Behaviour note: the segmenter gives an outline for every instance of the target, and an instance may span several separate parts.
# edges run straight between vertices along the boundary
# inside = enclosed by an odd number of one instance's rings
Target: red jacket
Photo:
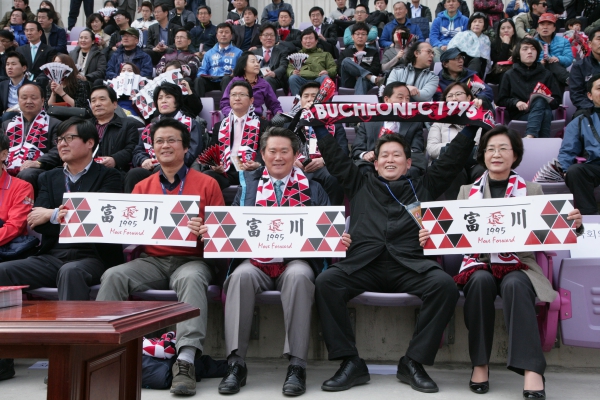
[[[18,236],[27,234],[27,217],[32,208],[34,201],[34,192],[31,184],[18,178],[10,176],[7,172],[0,169],[0,219],[4,222],[0,230],[0,246],[4,245],[8,243]]]

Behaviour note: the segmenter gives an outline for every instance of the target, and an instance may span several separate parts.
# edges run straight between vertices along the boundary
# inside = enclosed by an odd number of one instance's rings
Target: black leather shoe
[[[227,372],[220,383],[218,389],[219,393],[224,394],[234,394],[239,392],[241,387],[246,386],[247,371],[247,367],[242,365],[238,363],[235,363],[228,366]]]
[[[540,390],[523,390],[523,399],[546,399],[545,388],[545,377],[542,376],[543,380],[544,389]]]
[[[347,390],[356,385],[363,384],[370,381],[370,375],[364,359],[359,359],[358,361],[354,361],[347,359],[342,362],[338,370],[333,377],[323,383],[321,389],[325,391],[340,391]]]
[[[421,392],[430,393],[438,392],[439,389],[434,381],[428,375],[421,364],[413,360],[406,356],[404,356],[400,359],[398,367],[397,378],[402,382],[410,385],[413,389]]]
[[[12,359],[0,359],[0,381],[12,378],[15,374],[14,365],[14,360]]]
[[[488,368],[488,381],[475,383],[470,380],[469,383],[469,387],[471,391],[477,394],[484,394],[488,392],[489,390],[489,366]],[[473,374],[473,369],[472,371],[472,376]]]
[[[306,369],[300,366],[296,365],[289,365],[288,368],[286,378],[282,390],[283,394],[291,396],[298,396],[304,394],[306,390]]]

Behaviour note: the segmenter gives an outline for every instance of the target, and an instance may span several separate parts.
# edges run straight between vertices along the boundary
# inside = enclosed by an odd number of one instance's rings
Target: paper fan
[[[294,67],[294,69],[299,70],[303,67],[302,66],[308,57],[308,54],[300,53],[294,53],[290,55],[287,58]]]
[[[58,84],[62,84],[63,80],[70,75],[73,69],[65,64],[57,62],[53,62],[42,65],[40,68],[49,79]]]
[[[217,167],[221,165],[221,153],[218,145],[214,145],[209,147],[204,152],[199,155],[197,159],[200,164]]]
[[[117,8],[111,7],[105,7],[103,8],[96,11],[104,17],[111,16],[117,11]]]
[[[469,81],[468,85],[470,88],[473,96],[475,97],[485,89],[485,84],[482,82],[472,80],[470,81]]]
[[[361,64],[362,60],[362,59],[366,54],[366,52],[364,51],[358,51],[353,55],[354,59],[354,62],[359,65]]]

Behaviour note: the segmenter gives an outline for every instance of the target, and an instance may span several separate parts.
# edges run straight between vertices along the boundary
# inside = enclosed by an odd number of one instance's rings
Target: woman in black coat
[[[69,55],[76,65],[79,71],[78,79],[89,82],[93,87],[94,81],[99,80],[104,78],[107,66],[106,59],[95,42],[96,36],[91,30],[86,28],[80,33],[77,47],[69,53]]]
[[[550,137],[550,127],[553,116],[552,110],[558,108],[562,98],[562,93],[552,73],[546,69],[538,61],[541,50],[540,42],[531,38],[525,38],[516,45],[512,56],[513,68],[505,73],[500,85],[498,105],[506,108],[513,120],[527,121],[526,137]],[[539,97],[530,102],[530,97],[538,83],[545,85],[552,93],[552,99],[549,103],[545,98]]]
[[[518,39],[516,33],[516,29],[515,24],[511,18],[501,19],[496,28],[496,34],[495,38],[491,44],[491,59],[493,63],[491,72],[486,75],[486,83],[500,84],[505,72],[511,69],[513,65],[500,65],[499,62],[503,62],[512,61],[512,53]]]

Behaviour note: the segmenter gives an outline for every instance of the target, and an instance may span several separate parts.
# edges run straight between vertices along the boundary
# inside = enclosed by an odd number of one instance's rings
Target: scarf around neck
[[[245,161],[255,160],[259,142],[260,124],[260,119],[251,109],[246,118],[244,125],[242,138],[240,147],[237,151],[241,154],[231,155],[233,118],[233,111],[222,121],[218,135],[218,143],[221,156],[221,161],[225,171],[229,170],[232,160],[243,157]]]
[[[22,112],[15,116],[9,123],[7,127],[6,134],[10,142],[8,158],[6,162],[8,171],[13,170],[17,173],[24,161],[30,160],[34,161],[44,153],[43,149],[47,150],[46,143],[48,139],[49,121],[49,117],[43,109],[31,123],[28,133],[24,131],[25,126]]]

